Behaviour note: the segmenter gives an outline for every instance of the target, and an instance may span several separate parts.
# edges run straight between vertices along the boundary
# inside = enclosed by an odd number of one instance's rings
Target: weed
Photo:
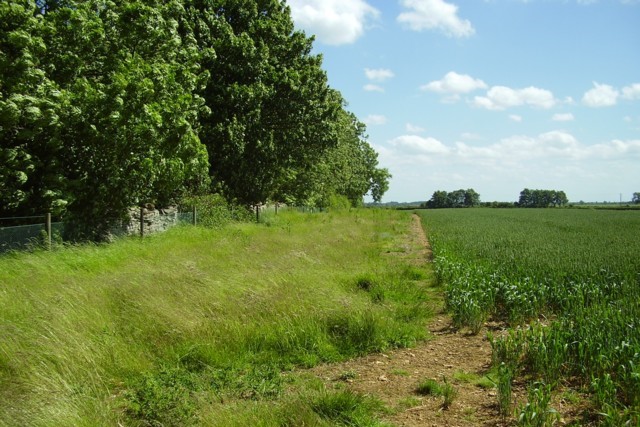
[[[427,379],[421,382],[420,382],[416,389],[416,393],[426,396],[441,396],[441,386],[436,380],[432,379]]]
[[[459,370],[453,373],[453,379],[459,382],[466,383],[470,383],[475,385],[481,388],[487,389],[495,387],[495,383],[491,379],[486,376],[480,376],[474,373],[470,373]]]
[[[346,371],[340,374],[339,379],[343,381],[349,381],[354,379],[357,378],[357,374],[355,371],[349,370],[350,371]]]
[[[422,405],[422,401],[418,398],[411,396],[410,397],[404,398],[398,401],[398,406],[397,410],[399,411],[403,411],[407,409],[417,407]]]
[[[383,411],[383,406],[381,402],[370,397],[355,393],[348,390],[341,390],[334,392],[327,392],[314,400],[312,404],[312,410],[325,419],[337,425],[354,426],[369,426],[376,425],[375,413]]]
[[[419,383],[416,389],[416,393],[426,396],[443,397],[443,403],[442,405],[443,409],[448,409],[451,405],[458,394],[456,389],[448,382],[446,378],[443,378],[443,382],[441,383],[433,379],[427,379]]]
[[[441,393],[443,397],[443,402],[442,407],[447,410],[451,405],[458,394],[457,389],[452,386],[447,380],[448,379],[444,378],[444,382],[441,388]]]
[[[155,373],[147,373],[133,383],[125,393],[126,409],[133,417],[151,425],[159,425],[176,426],[194,423],[195,405],[190,397],[197,387],[194,377],[187,372],[179,369],[166,367]]]
[[[410,374],[407,370],[401,369],[394,369],[390,372],[394,375],[403,376],[409,376]]]

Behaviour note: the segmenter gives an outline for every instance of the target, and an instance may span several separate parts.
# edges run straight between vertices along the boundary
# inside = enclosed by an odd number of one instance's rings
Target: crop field
[[[610,211],[555,209],[459,209],[420,211],[424,226],[432,246],[437,277],[445,285],[446,303],[456,326],[478,333],[487,320],[505,322],[509,327],[507,334],[489,334],[493,351],[493,363],[498,376],[498,404],[505,415],[515,415],[520,425],[551,425],[561,417],[550,405],[554,396],[570,390],[587,397],[579,424],[616,425],[638,425],[640,418],[640,213],[633,211]],[[515,378],[528,383],[528,402],[514,407],[511,395],[512,385]]]

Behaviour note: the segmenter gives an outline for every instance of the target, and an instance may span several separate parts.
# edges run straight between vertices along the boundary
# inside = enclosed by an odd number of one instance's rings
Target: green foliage
[[[441,191],[435,191],[430,200],[424,203],[422,207],[433,209],[451,208],[474,207],[480,205],[480,195],[475,190],[471,189],[465,190],[462,189],[451,192]]]
[[[564,191],[550,190],[532,190],[525,188],[520,194],[519,200],[517,204],[519,207],[532,208],[546,208],[551,206],[555,207],[559,206],[563,206],[568,203],[568,199]]]
[[[283,0],[259,2],[244,0],[103,1],[7,0],[0,7],[0,163],[1,215],[65,214],[66,232],[72,240],[103,240],[125,217],[128,208],[149,203],[162,207],[178,202],[184,194],[202,194],[214,179],[214,188],[229,200],[250,206],[273,200],[299,205],[326,207],[334,195],[347,197],[352,206],[359,206],[368,191],[377,202],[388,188],[389,172],[377,167],[377,155],[364,138],[364,126],[346,110],[341,94],[329,87],[320,56],[312,54],[312,39],[294,28],[289,8]]]
[[[498,369],[498,380],[497,384],[498,394],[498,404],[501,416],[506,416],[510,414],[512,403],[512,384],[514,373],[514,368],[512,365],[501,363]]]
[[[135,418],[142,420],[150,425],[169,426],[191,425],[196,421],[194,418],[196,406],[192,398],[195,386],[195,379],[187,372],[172,368],[165,367],[155,374],[149,373],[145,374],[130,386],[125,394],[127,402],[127,411]]]
[[[200,196],[188,196],[183,198],[180,203],[181,210],[184,212],[192,211],[195,206],[196,212],[196,221],[198,225],[206,227],[221,227],[232,222],[248,222],[253,220],[253,213],[245,207],[231,204],[224,198],[217,194]]]
[[[550,407],[550,403],[552,391],[552,387],[543,383],[536,383],[529,388],[528,398],[528,402],[519,408],[518,425],[525,427],[544,427],[551,426],[560,421],[560,417],[556,410]]]
[[[61,160],[59,156],[60,144],[52,138],[59,126],[60,100],[61,95],[56,84],[46,74],[47,63],[42,59],[47,49],[42,36],[46,31],[46,23],[38,13],[34,2],[27,0],[7,0],[0,3],[0,165],[0,216],[31,215],[51,211],[57,215],[67,202],[61,192],[63,183],[60,174]]]

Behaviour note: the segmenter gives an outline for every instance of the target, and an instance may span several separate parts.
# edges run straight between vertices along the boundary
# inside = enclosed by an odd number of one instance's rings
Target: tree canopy
[[[564,191],[550,190],[533,190],[525,188],[525,189],[521,191],[517,205],[520,207],[542,208],[563,206],[568,203],[568,199]]]
[[[37,214],[49,211],[63,215],[78,238],[99,239],[125,215],[128,207],[145,203],[164,205],[176,202],[182,195],[218,191],[230,200],[247,205],[275,201],[326,206],[334,195],[346,198],[356,206],[368,192],[378,202],[388,187],[389,171],[378,167],[377,154],[367,142],[364,125],[348,112],[341,94],[329,86],[320,55],[312,54],[313,39],[295,29],[285,0],[132,0],[121,2],[105,0],[6,0],[0,4],[0,180],[0,216]]]
[[[453,208],[474,207],[480,205],[480,195],[473,189],[468,189],[466,190],[460,189],[451,192],[441,191],[435,191],[430,200],[425,203],[424,207],[433,209],[446,208]]]

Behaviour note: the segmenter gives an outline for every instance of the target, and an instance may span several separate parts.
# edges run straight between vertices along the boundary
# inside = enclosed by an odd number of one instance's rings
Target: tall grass
[[[51,252],[12,254],[0,258],[0,426],[181,425],[282,425],[290,422],[325,423],[310,402],[329,392],[297,380],[291,369],[344,359],[397,346],[409,346],[425,337],[425,288],[429,282],[429,272],[407,264],[401,257],[384,255],[406,238],[411,218],[406,213],[366,210],[309,215],[292,212],[269,218],[268,224],[236,224],[218,229],[181,227],[143,239],[133,238],[106,245],[68,247]],[[371,277],[384,298],[372,297],[372,292],[357,286],[362,277]]]
[[[476,333],[488,318],[502,320],[519,327],[501,338],[492,339],[494,365],[511,367],[546,386],[534,388],[538,401],[523,409],[525,421],[531,415],[528,411],[536,405],[548,404],[547,396],[554,386],[562,382],[591,390],[593,397],[592,415],[605,423],[609,421],[636,424],[640,421],[640,331],[638,327],[640,311],[640,214],[631,211],[557,210],[480,210],[430,211],[422,214],[433,245],[438,279],[446,285],[446,303],[458,326],[467,326]]]

